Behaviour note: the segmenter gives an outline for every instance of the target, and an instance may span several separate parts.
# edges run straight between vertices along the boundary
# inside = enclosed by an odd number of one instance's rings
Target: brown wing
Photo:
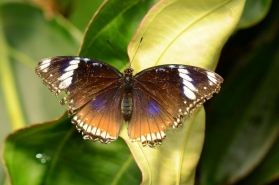
[[[68,95],[59,102],[63,105],[66,103],[69,103],[67,107],[70,115],[74,114],[76,110],[92,99],[101,91],[108,89],[115,88],[116,84],[121,83],[122,75],[118,70],[108,64],[92,59],[79,57],[69,56],[61,56],[59,57],[47,58],[40,61],[36,69],[36,73],[42,78],[45,85],[53,92],[58,96],[64,91]]]
[[[164,65],[147,69],[134,76],[134,89],[133,98],[134,102],[133,113],[129,125],[128,130],[131,140],[136,141],[134,140],[140,141],[145,145],[147,144],[152,147],[161,143],[162,140],[165,136],[166,127],[170,126],[177,127],[183,124],[183,118],[190,115],[198,107],[208,99],[212,97],[213,93],[217,93],[223,80],[218,74],[201,68],[191,66],[179,65]]]

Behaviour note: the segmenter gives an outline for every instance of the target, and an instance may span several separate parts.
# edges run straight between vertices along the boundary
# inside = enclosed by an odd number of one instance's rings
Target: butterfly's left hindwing
[[[134,105],[133,114],[128,128],[129,135],[132,140],[139,140],[145,145],[147,144],[152,147],[160,143],[165,136],[165,131],[167,126],[177,127],[183,124],[183,118],[190,115],[198,107],[208,99],[212,97],[213,93],[217,93],[223,80],[218,74],[201,68],[183,65],[163,65],[147,69],[135,75],[133,85],[134,83],[134,91],[133,95]]]
[[[78,111],[76,115],[72,118],[72,123],[76,124],[78,131],[81,131],[84,139],[89,139],[93,141],[99,141],[102,143],[109,143],[112,141],[117,139],[122,123],[122,116],[120,110],[120,103],[122,95],[122,92],[120,88],[115,88],[110,90],[109,90],[104,93],[100,94],[97,96]]]
[[[78,57],[62,56],[60,57],[56,57],[44,59],[40,61],[36,69],[36,73],[43,79],[44,84],[48,86],[51,91],[55,92],[56,96],[60,95],[63,90],[67,95],[60,102],[62,105],[68,103],[67,107],[69,115],[77,113],[77,115],[73,118],[72,122],[77,125],[78,130],[82,132],[85,138],[94,140],[94,141],[98,140],[104,143],[107,143],[117,138],[122,122],[120,108],[119,110],[121,96],[122,74],[115,68],[105,63],[93,59]]]

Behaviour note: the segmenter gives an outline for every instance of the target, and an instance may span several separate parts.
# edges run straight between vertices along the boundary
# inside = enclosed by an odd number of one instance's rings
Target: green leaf
[[[78,0],[74,5],[73,12],[70,13],[69,19],[76,27],[83,31],[85,30],[88,24],[92,17],[92,16],[97,10],[101,4],[102,4],[103,0],[93,0],[95,1],[89,0]]]
[[[191,117],[186,119],[184,124],[182,128],[178,128],[176,131],[171,128],[167,129],[167,137],[163,142],[161,146],[157,146],[156,148],[142,147],[142,144],[138,142],[130,142],[126,131],[127,129],[126,127],[122,130],[121,137],[123,137],[130,148],[136,161],[140,168],[143,174],[143,184],[194,184],[195,176],[195,169],[200,156],[201,151],[204,138],[205,120],[205,113],[203,107],[195,111]]]
[[[278,11],[279,3],[275,3],[267,19],[253,29],[241,32],[235,36],[233,41],[226,47],[230,47],[230,52],[236,49],[243,51],[237,56],[232,56],[231,52],[225,59],[226,65],[231,64],[235,65],[230,67],[225,77],[226,81],[220,94],[214,105],[211,106],[208,113],[210,126],[208,129],[206,140],[200,167],[200,181],[202,185],[229,184],[234,184],[252,172],[259,165],[272,164],[269,160],[263,161],[276,140],[278,139],[279,129],[278,119],[279,87],[274,84],[279,84],[278,71],[279,71],[278,54],[279,49],[278,24]],[[259,182],[267,182],[278,174],[278,163],[275,162],[269,168],[274,170],[267,171],[260,176],[250,176],[244,184],[263,184]],[[276,155],[272,153],[268,155]]]
[[[112,144],[107,146],[97,143],[81,140],[82,137],[70,123],[70,119],[65,118],[52,122],[38,125],[13,133],[7,138],[4,150],[4,157],[7,168],[13,184],[83,184],[88,184],[94,182],[97,184],[139,184],[140,180],[140,172],[133,159],[125,143],[120,139]],[[99,13],[104,15],[109,14],[111,19],[116,17],[116,15],[122,19],[134,18],[133,26],[122,29],[123,33],[132,34],[132,29],[136,30],[137,26],[142,18],[151,6],[151,1],[129,1],[133,3],[127,7],[123,6],[115,10],[109,3],[103,6],[109,9],[107,10],[100,9]],[[52,33],[46,35],[48,39],[43,40],[45,44],[55,41],[59,41],[66,36],[59,34],[61,30],[69,39],[76,34],[75,29],[71,35],[64,27],[68,28],[66,22],[64,26],[58,30],[55,29],[55,25],[60,25],[54,20],[54,27],[39,27],[43,33],[46,28],[46,33]],[[58,43],[54,43],[54,45],[47,45],[43,50],[37,46],[30,49],[41,49],[37,52],[43,52],[48,51],[48,46],[51,51],[55,50],[56,54],[47,55],[75,55],[72,53],[64,53],[62,50],[68,47],[74,47],[70,44],[64,48]],[[116,26],[123,27],[123,25],[113,21],[113,26],[110,25],[106,26],[106,30],[111,30],[110,33],[115,33],[115,39],[118,33],[114,31]],[[51,158],[51,161],[46,161],[47,165],[43,165],[35,156],[40,153],[47,159]],[[20,5],[24,7],[12,7],[19,11],[28,10],[27,12],[34,13],[33,8],[25,5]],[[94,26],[87,29],[89,33],[94,29],[98,30],[102,30],[103,24],[94,25],[96,21],[92,21]],[[97,47],[98,55],[107,56],[108,50],[100,50],[100,46],[94,44],[92,47]],[[34,19],[41,23],[49,23],[42,18],[41,10],[37,18],[28,17]],[[40,37],[33,40],[41,44],[40,33],[33,35]],[[22,37],[29,40],[27,43],[36,44],[30,41],[34,37]],[[27,53],[32,55],[31,51],[19,44]],[[52,106],[51,110],[55,111],[59,105],[56,101],[56,105]],[[50,100],[43,94],[41,98],[46,101]],[[38,79],[38,84],[42,81],[35,75],[34,79]],[[126,5],[119,1],[116,5]],[[58,36],[49,31],[57,31]],[[23,170],[17,166],[21,166],[29,170]],[[46,91],[48,91],[47,87],[41,87]],[[126,44],[120,47],[127,47],[128,40]],[[14,21],[18,24],[24,21]],[[44,111],[40,108],[36,111]],[[80,148],[86,148],[80,152]],[[31,66],[36,64],[31,62]],[[37,90],[33,92],[39,93]],[[99,18],[97,13],[96,18]],[[103,19],[100,16],[99,20]],[[40,56],[37,58],[44,58]],[[35,9],[35,12],[39,11]],[[94,148],[95,144],[97,148]]]
[[[1,6],[1,17],[2,21],[1,28],[3,30],[2,37],[4,37],[5,41],[1,43],[5,53],[6,59],[1,62],[2,67],[0,72],[2,76],[1,79],[14,88],[10,89],[1,85],[0,87],[5,90],[4,97],[7,107],[17,105],[12,100],[17,99],[18,107],[9,109],[9,114],[14,115],[14,111],[20,112],[23,115],[20,122],[27,123],[36,122],[57,117],[62,114],[63,109],[58,104],[52,93],[48,92],[47,88],[42,83],[38,76],[33,72],[38,60],[46,57],[58,55],[75,55],[77,52],[79,43],[78,39],[81,39],[81,35],[64,20],[59,17],[49,21],[44,18],[42,11],[29,5],[12,3],[14,4],[6,4]],[[14,123],[19,121],[17,119],[11,122]],[[11,115],[10,119],[15,119]],[[13,97],[10,96],[14,93]]]
[[[61,119],[56,122],[37,125],[28,129],[21,130],[9,136],[6,142],[4,157],[14,184],[40,184],[44,182],[51,184],[92,183],[93,181],[99,184],[134,184],[139,182],[139,173],[133,162],[127,149],[121,139],[108,146],[81,140],[74,128],[69,125],[70,119]],[[129,54],[133,55],[141,36],[145,37],[144,41],[134,63],[136,71],[156,64],[165,63],[189,63],[196,61],[192,64],[206,68],[213,69],[216,64],[220,50],[234,28],[240,15],[243,5],[243,1],[235,0],[233,1],[209,1],[205,4],[199,0],[196,5],[190,2],[180,1],[163,1],[149,12],[157,14],[159,22],[171,23],[169,27],[165,24],[152,23],[150,17],[146,17],[139,29],[133,43],[130,46]],[[132,143],[126,139],[140,167],[146,167],[141,169],[144,176],[143,183],[156,182],[162,182],[164,179],[169,182],[177,182],[193,184],[195,169],[201,150],[204,134],[204,116],[203,109],[199,109],[189,120],[188,124],[185,124],[180,133],[173,134],[168,131],[168,137],[164,142],[165,148],[152,149],[144,148],[146,154],[136,151],[136,149],[142,150],[138,143]],[[107,38],[113,43],[119,43],[115,49],[120,52],[120,56],[124,55],[128,43],[143,16],[155,1],[107,1],[95,16],[88,27],[79,55],[100,59],[110,63],[117,61],[113,55],[108,53],[109,47],[105,40]],[[165,17],[158,10],[166,7],[167,12],[161,11],[172,18],[174,13],[186,13],[182,18],[191,17],[186,21],[176,19],[165,21]],[[160,165],[163,160],[166,170],[173,166],[177,173],[173,173],[170,177],[166,172],[157,173],[152,177],[153,173]],[[146,166],[146,161],[140,161],[140,154],[144,154],[154,166]],[[17,170],[17,166],[28,166],[29,163],[32,169],[29,173],[21,169]],[[174,157],[175,163],[170,163],[168,156],[174,156],[179,151],[178,157]],[[210,30],[203,35],[201,31],[202,27]],[[157,33],[159,41],[152,37],[152,33]],[[127,138],[126,129],[120,134]],[[198,11],[187,14],[193,8]],[[189,54],[190,58],[185,57],[184,52]],[[193,50],[186,43],[193,45]],[[137,66],[143,61],[142,67]],[[115,153],[121,151],[121,156]],[[90,160],[94,155],[96,160]],[[146,59],[153,62],[146,63]],[[119,64],[117,67],[120,68],[123,64]],[[145,25],[150,22],[150,27]],[[154,51],[155,57],[150,52]],[[171,141],[176,141],[175,146]],[[141,56],[145,56],[140,62]],[[181,137],[175,137],[181,133]],[[172,31],[177,29],[177,33]],[[155,153],[158,153],[157,159]],[[160,177],[161,173],[165,175]],[[15,178],[20,176],[24,178]]]
[[[143,38],[140,48],[133,62],[133,68],[137,71],[156,65],[163,64],[187,64],[201,67],[213,70],[216,66],[220,51],[226,41],[235,28],[241,14],[244,5],[244,1],[180,1],[169,1],[165,0],[155,5],[149,12],[141,24],[128,49],[130,59],[134,56],[141,37]],[[167,134],[167,138],[163,141],[162,146],[155,149],[142,148],[140,144],[130,144],[125,128],[121,135],[127,142],[143,174],[143,184],[154,184],[155,182],[159,184],[194,184],[195,171],[203,145],[205,118],[204,112],[200,108],[200,112],[197,112],[186,121],[182,130],[178,133],[171,133],[168,129]]]
[[[30,184],[34,185],[39,184],[65,184],[69,185],[84,184],[140,184],[140,172],[134,163],[134,161],[127,147],[121,139],[109,145],[103,145],[99,143],[95,143],[90,141],[84,141],[80,135],[73,126],[69,124],[70,120],[65,114],[64,117],[54,122],[34,125],[31,127],[20,130],[9,136],[5,143],[5,149],[3,154],[11,179],[11,184],[15,185]]]
[[[221,49],[233,31],[241,15],[244,4],[244,0],[231,0],[225,1],[221,0],[197,1],[171,0],[164,0],[156,5],[142,23],[136,34],[133,38],[128,51],[130,58],[134,55],[141,36],[144,38],[139,51],[135,58],[133,63],[136,70],[141,70],[148,67],[160,64],[165,64],[176,63],[193,65],[213,70],[217,63]]]
[[[237,26],[237,29],[243,29],[248,28],[255,25],[264,19],[270,9],[272,1],[273,0],[246,0],[245,6],[240,20]]]
[[[279,165],[278,167],[279,161],[279,157],[278,159],[279,153],[279,138],[277,138],[277,140],[275,144],[274,144],[272,148],[266,156],[259,166],[257,166],[255,170],[244,179],[237,184],[242,185],[258,185],[267,184],[273,182],[274,180],[278,180],[279,174]],[[279,105],[279,102],[276,104]]]
[[[153,4],[159,0],[128,0],[124,1],[118,0],[113,1],[105,1],[102,5],[97,14],[95,14],[87,28],[84,38],[83,43],[80,49],[79,55],[98,59],[114,65],[115,67],[119,68],[123,68],[123,63],[119,59],[114,53],[109,45],[106,40],[107,39],[112,43],[114,48],[121,58],[125,55],[124,61],[128,62],[127,55],[127,46],[136,30],[141,20]]]
[[[47,21],[44,17],[42,11],[29,5],[16,3],[1,3],[0,10],[0,49],[1,53],[0,58],[0,95],[1,125],[0,140],[3,141],[6,136],[12,129],[16,129],[30,123],[55,118],[63,113],[64,108],[60,107],[57,100],[42,83],[38,76],[35,74],[34,69],[39,59],[50,56],[57,55],[72,55],[77,53],[79,42],[81,39],[81,34],[61,17],[56,17],[55,19]],[[4,181],[4,172],[1,164],[0,169],[0,183]],[[2,141],[0,146],[2,149]]]

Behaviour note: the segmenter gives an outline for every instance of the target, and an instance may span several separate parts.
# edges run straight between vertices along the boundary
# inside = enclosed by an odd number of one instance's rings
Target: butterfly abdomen
[[[132,114],[133,102],[132,96],[133,82],[133,69],[129,68],[128,68],[124,71],[123,82],[123,94],[121,104],[121,111],[123,118],[125,121],[129,121]]]
[[[132,113],[132,108],[133,104],[132,95],[131,93],[124,93],[123,96],[121,104],[121,110],[123,117],[123,118],[125,121],[129,121]]]

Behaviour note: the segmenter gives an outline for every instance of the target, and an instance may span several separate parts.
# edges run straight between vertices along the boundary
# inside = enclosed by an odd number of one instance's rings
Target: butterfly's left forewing
[[[133,92],[133,102],[134,100],[133,113],[128,128],[128,132],[131,139],[141,141],[145,145],[147,144],[152,147],[161,143],[165,136],[166,127],[170,126],[177,127],[182,125],[184,117],[189,115],[207,99],[211,98],[213,94],[218,92],[223,79],[216,73],[200,68],[191,66],[179,65],[163,65],[147,69],[135,75],[133,83],[134,87]]]
[[[44,84],[48,86],[50,90],[58,96],[63,90],[67,95],[59,102],[62,104],[68,103],[67,107],[69,115],[77,113],[72,120],[73,123],[77,125],[78,130],[81,131],[86,139],[90,139],[95,141],[98,140],[104,143],[107,143],[117,138],[122,123],[121,112],[119,107],[120,105],[122,78],[122,74],[115,68],[105,63],[93,59],[70,56],[63,56],[59,57],[56,57],[44,59],[40,61],[36,69],[36,73],[43,79]]]
[[[47,58],[40,61],[36,69],[36,73],[42,78],[45,85],[53,92],[55,92],[56,96],[60,95],[63,91],[68,95],[59,102],[62,104],[69,103],[67,107],[69,114],[74,113],[78,109],[91,100],[95,96],[99,93],[108,89],[115,88],[121,83],[122,75],[118,70],[111,66],[105,63],[95,60],[87,58],[67,56],[61,56],[59,57]]]

